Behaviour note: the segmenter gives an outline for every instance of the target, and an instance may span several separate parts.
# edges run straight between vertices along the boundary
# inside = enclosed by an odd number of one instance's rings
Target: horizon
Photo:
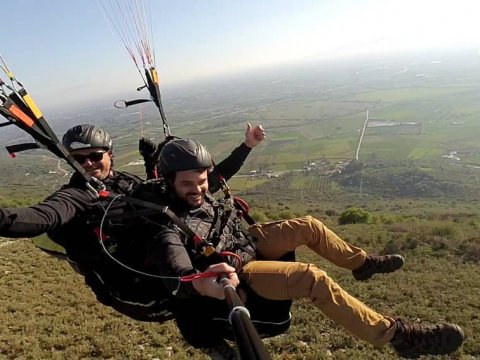
[[[208,2],[182,1],[152,1],[149,5],[157,63],[163,92],[197,82],[239,74],[320,59],[334,62],[336,58],[435,49],[450,49],[467,46],[480,48],[480,40],[477,36],[480,26],[475,17],[480,5],[472,0],[447,1],[440,3],[430,0],[420,2],[392,0],[385,2],[378,0],[365,0],[359,3],[352,0],[341,0],[334,3],[309,0],[300,0],[293,3],[286,0],[265,0],[259,3],[252,0],[235,3],[212,0]],[[23,83],[41,107],[45,108],[97,98],[108,95],[133,93],[142,81],[122,44],[112,33],[108,23],[102,16],[98,1],[90,0],[74,3],[57,0],[21,0],[8,5],[9,13],[22,13],[21,27],[16,16],[2,16],[5,34],[0,51],[13,72]]]
[[[385,62],[422,57],[427,61],[437,62],[443,56],[455,56],[467,53],[480,56],[480,48],[474,47],[460,47],[447,50],[442,48],[412,51],[404,51],[400,50],[371,54],[349,54],[332,58],[312,58],[270,66],[264,66],[228,72],[219,76],[203,76],[193,79],[166,85],[160,88],[162,100],[167,101],[164,106],[168,108],[168,101],[193,95],[199,88],[203,93],[213,87],[225,88],[243,82],[259,81],[270,79],[274,76],[287,76],[285,70],[293,70],[301,71],[312,66],[327,69],[332,67],[343,66],[352,62],[372,61]],[[45,106],[41,103],[37,104],[47,112],[50,112],[56,116],[63,113],[77,110],[84,107],[88,104],[93,108],[114,109],[113,103],[117,100],[130,100],[134,98],[145,98],[150,96],[146,90],[139,92],[133,87],[125,87],[101,96],[95,95],[88,98],[76,98],[70,103]],[[140,84],[140,77],[136,83]],[[36,99],[36,94],[31,95]]]

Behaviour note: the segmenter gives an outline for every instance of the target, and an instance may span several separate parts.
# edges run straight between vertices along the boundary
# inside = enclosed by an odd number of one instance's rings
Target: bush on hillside
[[[435,236],[439,236],[453,238],[456,234],[456,229],[452,223],[446,223],[446,224],[438,226],[433,228],[431,233]]]
[[[256,209],[249,211],[249,215],[258,223],[264,223],[269,221],[268,217],[260,210]]]
[[[458,253],[463,260],[473,262],[480,263],[480,244],[478,244],[478,240],[476,239],[472,239],[469,241],[467,241],[460,244],[458,248]]]
[[[296,216],[292,211],[286,210],[282,210],[278,215],[279,219],[291,219],[296,217]]]
[[[336,216],[337,214],[336,210],[334,209],[327,209],[325,212],[326,215],[331,217],[332,216]]]
[[[363,223],[367,224],[371,222],[372,217],[371,213],[361,208],[351,207],[346,210],[340,214],[339,220],[338,220],[340,225],[350,224]]]

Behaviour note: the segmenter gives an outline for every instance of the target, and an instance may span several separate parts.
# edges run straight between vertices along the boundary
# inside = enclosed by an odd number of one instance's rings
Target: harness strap
[[[194,242],[195,244],[199,244],[204,241],[196,234],[167,206],[158,205],[150,202],[130,197],[124,195],[124,200],[128,203],[160,211],[162,213],[168,216],[173,223],[181,230],[187,234]]]
[[[146,208],[146,210],[141,210],[140,213],[149,213],[153,210],[166,215],[172,222],[176,226],[191,239],[195,248],[200,248],[202,254],[215,262],[221,262],[223,259],[222,254],[217,253],[215,247],[198,235],[180,218],[167,206],[157,204],[128,196],[122,195],[122,197],[126,203],[139,206]],[[216,219],[209,230],[209,234],[211,232],[213,227],[215,226],[216,235],[220,237],[223,228],[229,220],[225,215],[231,215],[231,210],[228,212],[224,210],[223,214],[219,214],[220,206],[214,207]],[[112,198],[117,198],[118,196],[114,196],[105,191],[100,194],[103,199]],[[118,214],[120,219],[126,218],[126,214]],[[117,219],[114,215],[113,219]],[[226,252],[223,256],[227,255]],[[234,256],[236,254],[230,254]]]
[[[249,215],[249,211],[247,203],[242,199],[236,196],[234,196],[234,200],[233,198],[235,208],[238,210],[242,212],[242,216],[249,225],[253,225],[257,222]]]
[[[216,205],[218,206],[213,206],[214,212],[214,224],[211,225],[214,226],[214,232],[217,237],[220,237],[222,230],[223,232],[222,220],[222,216],[220,216],[219,212],[220,206]]]

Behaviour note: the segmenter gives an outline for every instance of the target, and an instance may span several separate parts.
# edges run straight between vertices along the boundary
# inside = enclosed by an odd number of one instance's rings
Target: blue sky
[[[157,66],[162,80],[162,89],[192,80],[278,64],[320,58],[397,50],[409,51],[431,47],[452,47],[456,45],[480,45],[480,22],[478,18],[480,3],[476,0],[329,0],[150,0],[150,6]],[[39,105],[50,106],[108,93],[121,93],[140,85],[141,81],[133,63],[103,14],[96,0],[19,0],[13,1],[1,0],[2,39],[0,43],[0,52],[18,78],[22,80]]]

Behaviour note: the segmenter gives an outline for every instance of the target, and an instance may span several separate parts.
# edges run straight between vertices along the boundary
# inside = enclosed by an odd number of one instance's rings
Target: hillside
[[[344,168],[342,172],[334,175],[333,179],[350,191],[392,198],[402,197],[417,198],[442,198],[462,200],[478,200],[480,186],[478,179],[478,170],[466,167],[448,163],[405,160],[401,161],[374,161],[351,163]]]
[[[460,324],[465,330],[467,339],[460,353],[452,357],[456,359],[473,359],[480,356],[480,340],[476,330],[479,326],[477,297],[480,281],[478,266],[480,259],[477,230],[480,222],[477,214],[457,204],[449,203],[448,213],[439,202],[412,205],[391,201],[374,203],[383,210],[371,210],[375,219],[371,225],[337,225],[337,216],[327,216],[318,208],[318,216],[345,239],[374,253],[400,252],[408,259],[404,269],[389,275],[380,275],[365,283],[355,282],[348,271],[337,268],[305,249],[298,252],[298,260],[316,263],[348,291],[376,309],[392,316],[400,316],[412,321],[438,322],[449,321]],[[2,358],[67,358],[210,359],[205,354],[186,345],[181,339],[173,323],[151,324],[132,321],[100,305],[67,264],[52,258],[36,249],[28,240],[14,242],[1,242],[0,265],[0,311],[2,322],[0,353]],[[286,334],[266,341],[267,349],[275,359],[397,359],[392,349],[377,350],[353,338],[306,302],[298,301],[292,309],[294,318],[292,326]],[[272,216],[302,204],[276,202],[265,206]]]

